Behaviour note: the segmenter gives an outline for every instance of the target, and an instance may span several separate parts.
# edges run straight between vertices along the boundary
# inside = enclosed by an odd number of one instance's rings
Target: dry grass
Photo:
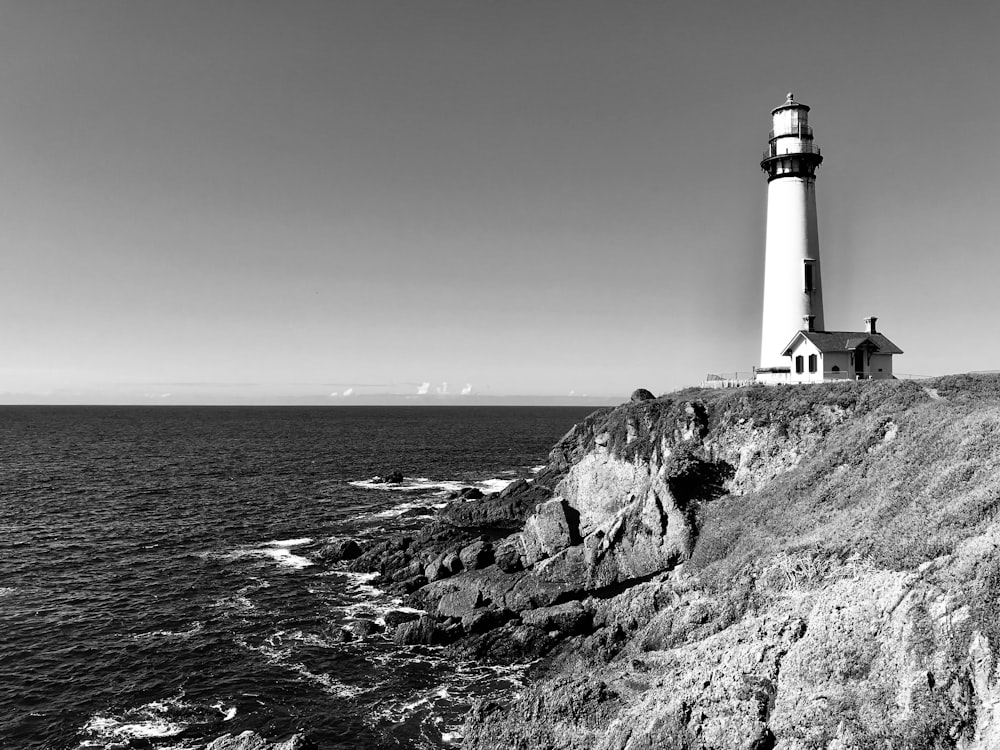
[[[776,478],[763,491],[742,496],[728,496],[701,506],[699,513],[700,536],[687,570],[697,573],[703,587],[724,599],[731,612],[721,613],[716,625],[721,628],[782,590],[815,588],[837,577],[856,575],[871,569],[912,570],[925,561],[952,552],[961,541],[982,531],[1000,512],[1000,378],[962,376],[935,380],[933,387],[946,399],[934,400],[917,384],[896,382],[798,389],[745,389],[714,401],[709,408],[713,419],[751,419],[757,424],[789,423],[823,405],[835,404],[847,410],[848,417],[827,432],[819,450],[791,471]],[[977,619],[990,631],[989,620],[997,614],[978,606]],[[983,586],[991,585],[1000,572],[983,570]]]

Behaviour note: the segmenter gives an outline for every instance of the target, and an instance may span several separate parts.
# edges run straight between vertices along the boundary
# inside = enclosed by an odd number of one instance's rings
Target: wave
[[[287,547],[275,547],[255,550],[251,553],[262,554],[276,561],[279,565],[299,569],[304,568],[314,564],[310,559],[293,554]]]
[[[142,640],[160,637],[186,639],[202,631],[204,627],[204,623],[200,621],[196,621],[187,629],[182,631],[156,630],[147,632],[131,634],[127,637],[132,640]]]
[[[271,546],[288,548],[310,544],[314,541],[312,537],[303,537],[301,538],[297,538],[286,540],[273,540],[266,543],[266,546]]]
[[[220,701],[212,704],[212,707],[218,710],[223,716],[223,721],[229,721],[235,718],[238,712],[237,708],[233,706],[226,708],[224,702]]]
[[[482,665],[475,662],[456,662],[446,653],[423,650],[405,653],[393,652],[371,653],[365,657],[378,670],[398,671],[420,663],[421,668],[437,672],[441,670],[449,675],[446,680],[432,687],[419,690],[389,700],[370,703],[367,721],[371,726],[418,727],[422,740],[415,746],[421,748],[434,748],[460,746],[463,739],[462,725],[469,707],[475,700],[502,692],[506,694],[523,689],[526,672],[537,662],[509,665]]]
[[[391,508],[378,512],[370,514],[369,518],[395,518],[411,511],[423,511],[418,515],[432,515],[435,510],[444,507],[445,503],[435,503],[431,504],[414,502],[408,502],[406,503],[401,503]]]
[[[313,561],[291,552],[291,548],[313,543],[313,538],[304,537],[287,540],[274,540],[263,543],[259,546],[238,548],[234,550],[202,552],[199,556],[205,559],[215,559],[228,562],[248,558],[268,558],[274,561],[280,566],[300,569],[314,565]]]
[[[129,746],[131,740],[147,740],[174,736],[181,733],[188,727],[188,723],[170,714],[189,713],[193,707],[177,697],[163,700],[151,702],[139,707],[128,709],[118,714],[96,714],[89,719],[82,729],[82,733],[89,736],[89,741],[80,744],[78,748],[94,748],[92,741],[107,743],[124,743]]]
[[[0,587],[0,597],[4,597],[7,596],[12,595],[17,592],[18,589],[14,587]]]
[[[342,577],[346,580],[346,588],[348,592],[356,596],[375,597],[386,594],[383,590],[370,584],[369,582],[378,578],[380,574],[375,572],[331,571],[330,574]]]
[[[386,491],[409,492],[434,492],[441,495],[460,491],[469,487],[474,487],[485,493],[498,492],[513,482],[514,478],[491,478],[474,481],[436,480],[424,477],[404,477],[403,482],[395,483],[375,481],[373,479],[349,481],[349,485],[360,488]]]
[[[319,686],[326,692],[340,698],[352,698],[371,691],[376,688],[348,684],[337,679],[326,672],[321,673],[313,672],[303,662],[293,660],[294,643],[299,642],[313,646],[332,647],[336,645],[319,636],[298,631],[277,631],[258,645],[253,645],[245,637],[237,636],[233,641],[240,647],[260,654],[269,664],[286,669]]]
[[[312,672],[304,665],[300,663],[282,665],[295,671],[303,677],[321,687],[330,694],[340,698],[353,698],[371,691],[375,688],[347,684],[332,677],[326,672],[319,674]]]

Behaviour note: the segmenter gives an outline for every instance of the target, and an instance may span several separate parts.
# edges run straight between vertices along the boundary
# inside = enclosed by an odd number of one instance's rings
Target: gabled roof
[[[792,350],[798,342],[800,336],[813,343],[822,353],[855,350],[866,345],[879,353],[886,354],[903,354],[902,350],[882,334],[876,333],[836,331],[798,331],[782,352],[784,356],[790,355]]]

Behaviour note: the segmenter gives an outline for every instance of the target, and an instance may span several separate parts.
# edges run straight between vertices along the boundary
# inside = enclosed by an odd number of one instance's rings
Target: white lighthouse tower
[[[768,185],[764,292],[759,379],[767,381],[769,373],[788,372],[790,361],[783,350],[797,331],[824,331],[823,305],[815,194],[815,171],[823,159],[808,122],[809,107],[796,102],[790,92],[785,103],[772,111],[773,125],[761,165],[767,175]]]

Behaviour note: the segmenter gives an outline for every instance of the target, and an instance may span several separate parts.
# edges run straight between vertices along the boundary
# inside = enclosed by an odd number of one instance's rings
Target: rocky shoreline
[[[1000,677],[995,656],[1000,633],[1000,378],[957,376],[930,382],[841,383],[819,386],[684,391],[658,398],[640,389],[624,406],[597,411],[575,427],[554,447],[544,468],[530,481],[520,480],[498,494],[456,496],[417,535],[395,536],[364,550],[350,539],[331,542],[321,558],[379,576],[375,582],[426,615],[403,612],[386,618],[386,632],[399,644],[439,644],[459,656],[495,663],[534,663],[526,691],[480,700],[467,717],[463,747],[719,750],[867,750],[871,748],[1000,748]]]

